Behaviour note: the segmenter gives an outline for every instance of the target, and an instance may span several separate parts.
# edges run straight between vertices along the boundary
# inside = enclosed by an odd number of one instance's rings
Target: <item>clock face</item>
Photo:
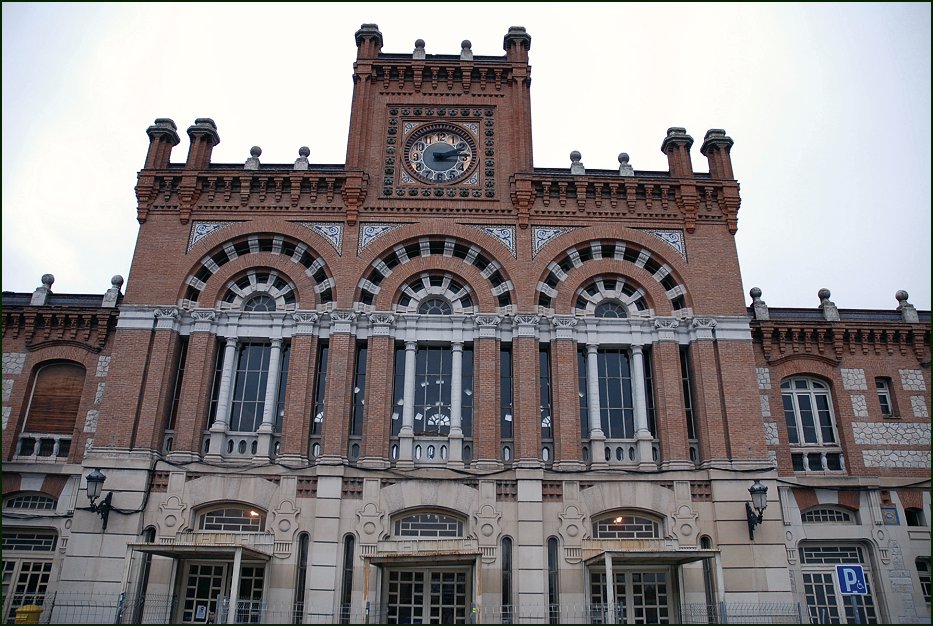
[[[405,159],[414,176],[424,181],[434,183],[446,183],[460,180],[469,172],[474,162],[475,143],[467,132],[457,127],[444,124],[430,124],[416,131],[407,142],[405,153]]]

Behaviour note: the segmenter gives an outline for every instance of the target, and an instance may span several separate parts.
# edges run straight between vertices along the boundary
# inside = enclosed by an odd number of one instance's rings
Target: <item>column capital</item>
[[[479,330],[479,338],[496,338],[496,332],[498,327],[502,320],[502,317],[498,315],[477,315],[474,319],[475,323]]]
[[[556,339],[574,339],[574,327],[577,325],[578,321],[574,316],[553,316],[550,320],[551,325],[555,329]]]
[[[190,311],[190,316],[194,323],[194,327],[191,332],[206,332],[210,331],[217,317],[216,312],[212,310],[198,309]]]
[[[390,313],[370,313],[367,317],[371,326],[371,334],[374,336],[390,336],[391,328],[395,320],[395,316]]]
[[[357,317],[357,313],[353,311],[332,311],[327,314],[332,324],[331,329],[331,333],[344,333],[348,334],[352,333],[352,326]]]
[[[659,341],[675,341],[677,329],[680,325],[680,321],[674,318],[656,318],[654,321],[654,326],[658,334]]]

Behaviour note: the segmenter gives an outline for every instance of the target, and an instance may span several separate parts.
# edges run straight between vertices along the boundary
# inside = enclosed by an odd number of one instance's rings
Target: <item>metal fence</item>
[[[624,605],[584,604],[490,606],[455,608],[450,607],[435,614],[414,606],[407,611],[394,607],[371,605],[360,610],[345,606],[337,608],[241,600],[231,605],[229,598],[217,597],[198,614],[186,615],[185,620],[196,623],[231,623],[230,611],[234,611],[232,624],[375,624],[398,623],[555,624],[625,624],[628,617]],[[155,595],[58,593],[45,596],[40,622],[54,624],[172,624],[178,619],[177,597]],[[801,623],[803,615],[797,603],[723,603],[714,604],[686,604],[679,607],[640,608],[635,618],[642,623],[725,624],[778,624]]]

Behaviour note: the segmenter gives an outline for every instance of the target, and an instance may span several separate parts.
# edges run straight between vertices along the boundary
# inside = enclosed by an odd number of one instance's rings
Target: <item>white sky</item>
[[[174,150],[172,162],[184,162],[189,142],[185,131],[197,117],[213,117],[222,136],[212,161],[243,163],[252,145],[261,145],[263,163],[293,163],[299,146],[309,145],[312,163],[344,163],[348,130],[356,31],[363,22],[379,24],[386,52],[411,53],[416,38],[424,38],[428,54],[458,54],[462,39],[472,40],[474,55],[503,55],[502,38],[512,24],[525,26],[532,38],[532,109],[535,167],[569,167],[569,152],[579,150],[588,169],[618,168],[617,153],[627,151],[636,170],[667,170],[660,145],[669,126],[684,126],[694,138],[694,169],[708,171],[699,149],[708,128],[724,128],[736,142],[731,155],[743,196],[737,241],[745,290],[758,285],[770,307],[817,307],[819,288],[828,287],[839,308],[896,308],[895,291],[906,288],[918,309],[931,307],[931,4],[509,4],[499,3],[269,4],[2,4],[2,289],[32,292],[43,273],[54,273],[59,293],[104,293],[114,273],[127,277],[137,231],[134,186],[149,143],[144,130],[159,116],[175,119],[182,141]]]

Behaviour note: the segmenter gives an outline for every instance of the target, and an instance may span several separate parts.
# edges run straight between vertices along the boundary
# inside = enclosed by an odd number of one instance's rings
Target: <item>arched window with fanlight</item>
[[[266,513],[260,509],[241,504],[230,503],[200,511],[197,517],[196,530],[207,532],[261,532],[265,531]]]
[[[619,511],[600,517],[593,521],[593,539],[610,539],[614,540],[623,539],[656,539],[661,537],[661,526],[658,520],[647,515],[637,512]]]
[[[829,386],[826,382],[812,377],[797,376],[784,379],[781,383],[782,401],[788,439],[791,448],[793,467],[794,471],[839,471],[844,469],[842,455],[836,430],[833,407]]]
[[[85,382],[85,368],[76,362],[59,361],[42,364],[36,369],[28,405],[25,423],[18,442],[17,453],[19,459],[66,460],[71,450],[72,437],[75,430]]]

